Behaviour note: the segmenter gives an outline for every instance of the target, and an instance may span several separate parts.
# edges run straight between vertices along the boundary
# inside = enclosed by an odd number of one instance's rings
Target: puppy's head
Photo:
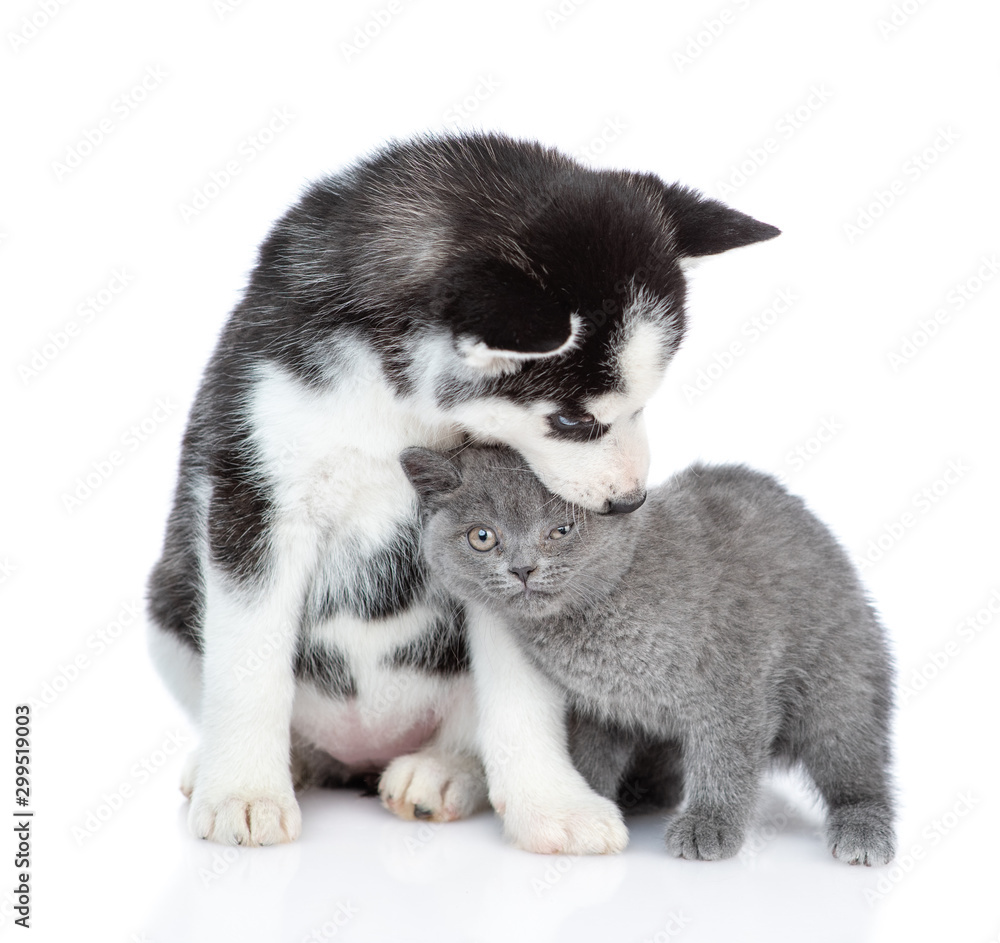
[[[779,230],[678,185],[667,186],[655,176],[580,170],[529,198],[522,214],[486,237],[475,227],[457,237],[458,253],[436,280],[431,305],[437,321],[446,332],[450,355],[434,372],[433,395],[437,406],[479,441],[507,444],[521,453],[548,489],[568,501],[603,513],[630,512],[643,502],[649,458],[642,409],[657,387],[684,334],[684,262],[777,236]]]

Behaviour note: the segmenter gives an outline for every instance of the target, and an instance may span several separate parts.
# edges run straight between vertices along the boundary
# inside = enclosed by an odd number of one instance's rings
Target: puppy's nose
[[[525,586],[527,585],[528,576],[536,569],[533,567],[523,566],[521,567],[511,567],[510,572],[518,577]]]
[[[624,496],[622,498],[608,502],[604,513],[609,514],[623,514],[630,513],[642,506],[646,499],[646,491]]]

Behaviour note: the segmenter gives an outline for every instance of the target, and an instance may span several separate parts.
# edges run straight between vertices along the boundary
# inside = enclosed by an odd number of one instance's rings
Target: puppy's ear
[[[401,453],[400,461],[405,473],[417,492],[422,503],[433,503],[434,499],[456,490],[461,483],[462,478],[457,462],[446,453],[424,448],[408,448]]]
[[[695,258],[719,253],[773,238],[781,233],[775,226],[761,222],[714,199],[708,198],[696,191],[677,183],[667,185],[655,178],[660,188],[661,201],[674,227],[675,240],[680,258]]]
[[[517,369],[523,362],[558,356],[574,348],[584,333],[582,321],[546,293],[539,281],[519,268],[501,259],[489,258],[465,262],[442,276],[432,299],[432,309],[452,329],[458,353],[467,364],[488,373],[501,373]]]

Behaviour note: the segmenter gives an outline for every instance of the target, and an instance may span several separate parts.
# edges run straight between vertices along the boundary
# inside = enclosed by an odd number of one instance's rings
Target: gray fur
[[[678,766],[683,776],[683,802],[667,821],[666,842],[671,853],[688,858],[725,858],[738,852],[755,809],[762,773],[771,762],[802,764],[826,802],[828,843],[834,855],[851,863],[882,864],[894,854],[893,811],[889,769],[892,666],[884,634],[851,562],[824,524],[773,478],[741,466],[693,466],[649,493],[645,506],[626,516],[607,516],[572,507],[547,491],[519,457],[508,449],[471,448],[453,454],[413,448],[403,453],[403,465],[420,492],[427,518],[422,548],[433,581],[458,599],[484,604],[498,614],[537,666],[568,693],[575,763],[596,790],[626,806],[624,784],[639,782],[637,802],[678,800]],[[491,551],[474,550],[466,534],[475,526],[495,531],[500,541]],[[568,535],[553,540],[552,529],[572,522]],[[513,572],[533,567],[525,582]]]

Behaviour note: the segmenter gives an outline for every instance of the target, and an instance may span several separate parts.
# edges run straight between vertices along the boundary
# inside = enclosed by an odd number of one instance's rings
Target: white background
[[[11,924],[12,837],[0,857],[0,938],[132,941],[465,940],[998,940],[998,715],[997,394],[998,24],[1000,9],[988,0],[810,3],[782,0],[637,3],[492,4],[403,0],[378,4],[187,0],[169,4],[14,2],[0,19],[4,97],[0,224],[4,449],[0,589],[4,627],[3,738],[13,752],[14,705],[33,698],[32,936]],[[146,658],[140,609],[145,578],[159,551],[186,411],[215,336],[244,283],[260,239],[305,183],[395,136],[448,127],[498,129],[554,144],[598,165],[646,170],[696,186],[784,230],[780,239],[705,261],[691,282],[689,335],[649,413],[655,481],[696,458],[743,461],[782,475],[836,531],[857,559],[889,630],[900,667],[897,761],[901,813],[898,863],[882,870],[851,869],[828,857],[814,806],[795,789],[775,784],[744,856],[724,863],[691,863],[666,857],[655,817],[636,823],[629,849],[617,859],[547,859],[505,848],[492,815],[437,829],[395,821],[374,802],[345,792],[304,797],[304,837],[295,846],[238,852],[190,839],[177,786],[182,754],[196,739]],[[66,500],[97,466],[96,486],[76,504]],[[1,805],[15,809],[10,760]],[[234,161],[226,187],[211,179]],[[201,193],[203,210],[182,212]]]

